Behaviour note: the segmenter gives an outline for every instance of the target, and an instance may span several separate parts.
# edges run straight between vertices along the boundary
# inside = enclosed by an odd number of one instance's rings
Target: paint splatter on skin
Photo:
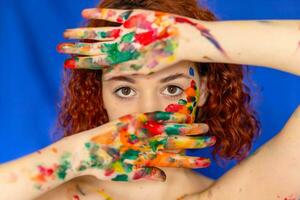
[[[194,69],[195,68],[191,67],[189,69],[189,75],[193,77],[194,77],[194,73],[195,75],[194,70]]]
[[[166,152],[163,150],[176,150],[200,148],[211,146],[215,143],[215,137],[196,136],[206,131],[202,124],[187,124],[192,118],[187,114],[192,112],[190,109],[187,113],[165,112],[156,112],[123,116],[116,120],[108,123],[109,127],[105,133],[95,134],[91,136],[85,141],[81,141],[83,145],[80,149],[81,158],[76,157],[76,163],[71,153],[65,152],[61,155],[58,163],[47,166],[41,164],[37,165],[37,173],[30,179],[35,183],[34,187],[41,190],[44,184],[52,180],[66,180],[69,174],[83,173],[90,169],[97,172],[96,176],[101,180],[126,181],[141,179],[159,180],[163,181],[166,177],[162,170],[155,167],[174,167],[197,168],[209,167],[210,159],[186,156],[175,153]],[[188,110],[190,102],[194,101],[192,98],[194,91],[185,90],[189,96],[186,105]]]
[[[77,195],[73,195],[73,196],[72,200],[80,200],[80,197]]]
[[[228,56],[225,51],[217,40],[204,25],[194,22],[187,18],[175,15],[154,11],[129,11],[109,9],[86,9],[83,13],[84,17],[90,19],[102,19],[121,23],[121,27],[113,28],[102,27],[100,28],[87,28],[69,29],[64,34],[65,38],[76,39],[94,39],[102,41],[96,43],[63,43],[57,46],[57,50],[62,53],[78,54],[83,56],[68,59],[65,63],[65,68],[77,68],[100,69],[121,63],[130,61],[133,67],[129,68],[140,72],[142,65],[149,69],[153,69],[162,63],[171,63],[176,61],[176,54],[179,47],[180,29],[180,24],[187,24],[197,29],[210,43],[214,45],[216,49],[228,58]],[[109,42],[103,42],[109,39]]]
[[[192,80],[189,87],[186,89],[185,90],[186,99],[180,99],[177,104],[172,104],[168,105],[165,109],[166,112],[176,112],[186,114],[188,117],[188,123],[190,123],[194,122],[196,109],[198,100],[199,98],[199,91],[194,80]],[[189,71],[191,75],[191,70],[192,68],[191,67]],[[193,76],[194,74],[194,72],[192,72]]]
[[[40,189],[42,189],[42,185],[47,182],[51,180],[57,179],[61,180],[65,180],[66,177],[68,172],[71,168],[71,160],[70,162],[71,157],[71,153],[65,152],[65,154],[64,152],[60,158],[60,159],[59,163],[55,163],[50,166],[38,165],[37,168],[38,171],[36,175],[32,176],[31,179],[35,184],[35,188]]]
[[[105,189],[98,189],[96,190],[98,194],[99,194],[106,200],[114,200],[103,190]]]

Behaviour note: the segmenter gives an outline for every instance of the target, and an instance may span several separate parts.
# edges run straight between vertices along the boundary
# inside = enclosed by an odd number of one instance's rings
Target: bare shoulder
[[[215,181],[215,180],[211,178],[201,174],[193,171],[191,170],[187,170],[188,175],[191,185],[193,185],[199,188],[199,190],[204,190],[211,186]]]

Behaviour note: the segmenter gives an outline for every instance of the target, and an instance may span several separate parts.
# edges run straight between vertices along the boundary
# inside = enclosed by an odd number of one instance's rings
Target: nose
[[[159,99],[156,94],[154,90],[150,89],[145,89],[139,100],[139,112],[142,113],[157,111],[161,110],[160,109],[160,106]]]

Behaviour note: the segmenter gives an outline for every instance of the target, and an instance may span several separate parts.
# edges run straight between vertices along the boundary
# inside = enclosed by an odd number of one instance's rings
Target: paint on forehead
[[[194,77],[194,68],[193,67],[189,67],[189,75]]]

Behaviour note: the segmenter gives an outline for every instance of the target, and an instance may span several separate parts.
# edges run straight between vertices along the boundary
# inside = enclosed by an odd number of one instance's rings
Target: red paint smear
[[[64,52],[62,51],[64,44],[62,43],[60,44],[58,44],[56,48],[57,51],[60,52]]]
[[[144,128],[146,128],[149,132],[151,135],[152,136],[160,135],[164,129],[163,125],[160,124],[155,121],[149,121],[144,124]]]
[[[196,83],[195,82],[193,79],[190,84],[191,87],[195,88]]]
[[[152,22],[148,21],[147,20],[145,15],[143,14],[139,14],[131,17],[123,23],[123,26],[126,28],[141,28],[147,30],[151,30],[152,28]]]
[[[169,104],[165,109],[166,112],[178,112],[183,109],[184,109],[184,105],[176,104]]]
[[[148,32],[136,34],[135,36],[135,40],[139,43],[143,45],[147,45],[151,43],[156,40],[156,37],[154,36],[154,32],[153,30]]]
[[[53,174],[54,170],[50,168],[46,168],[42,166],[38,166],[38,168],[41,174],[45,176],[51,176]]]
[[[175,17],[175,21],[179,23],[187,23],[191,25],[196,27],[198,29],[202,31],[207,31],[209,30],[205,27],[199,24],[193,22],[188,19],[180,17]]]
[[[114,169],[108,169],[106,170],[105,171],[105,176],[109,176],[113,174],[114,173]]]
[[[191,25],[196,26],[197,24],[193,22],[188,19],[180,17],[175,17],[175,21],[179,23],[187,23]]]
[[[80,197],[77,195],[73,195],[73,200],[80,200]]]
[[[119,37],[120,35],[121,30],[119,29],[115,29],[117,30],[112,30],[109,34],[109,36],[114,38],[115,39]]]
[[[202,167],[206,167],[210,166],[210,161],[206,161],[208,160],[204,158],[199,158],[195,160],[196,167],[197,166]]]
[[[145,176],[145,172],[141,170],[139,171],[138,171],[134,174],[133,179],[133,180],[137,180],[143,178]]]
[[[75,68],[76,64],[76,61],[73,59],[67,59],[64,64],[64,67],[67,68],[71,68],[71,69]]]
[[[138,23],[144,21],[145,21],[146,17],[142,14],[138,14],[140,15],[135,15],[131,17],[127,20],[124,22],[123,26],[126,28],[132,28],[136,26],[137,26]]]

